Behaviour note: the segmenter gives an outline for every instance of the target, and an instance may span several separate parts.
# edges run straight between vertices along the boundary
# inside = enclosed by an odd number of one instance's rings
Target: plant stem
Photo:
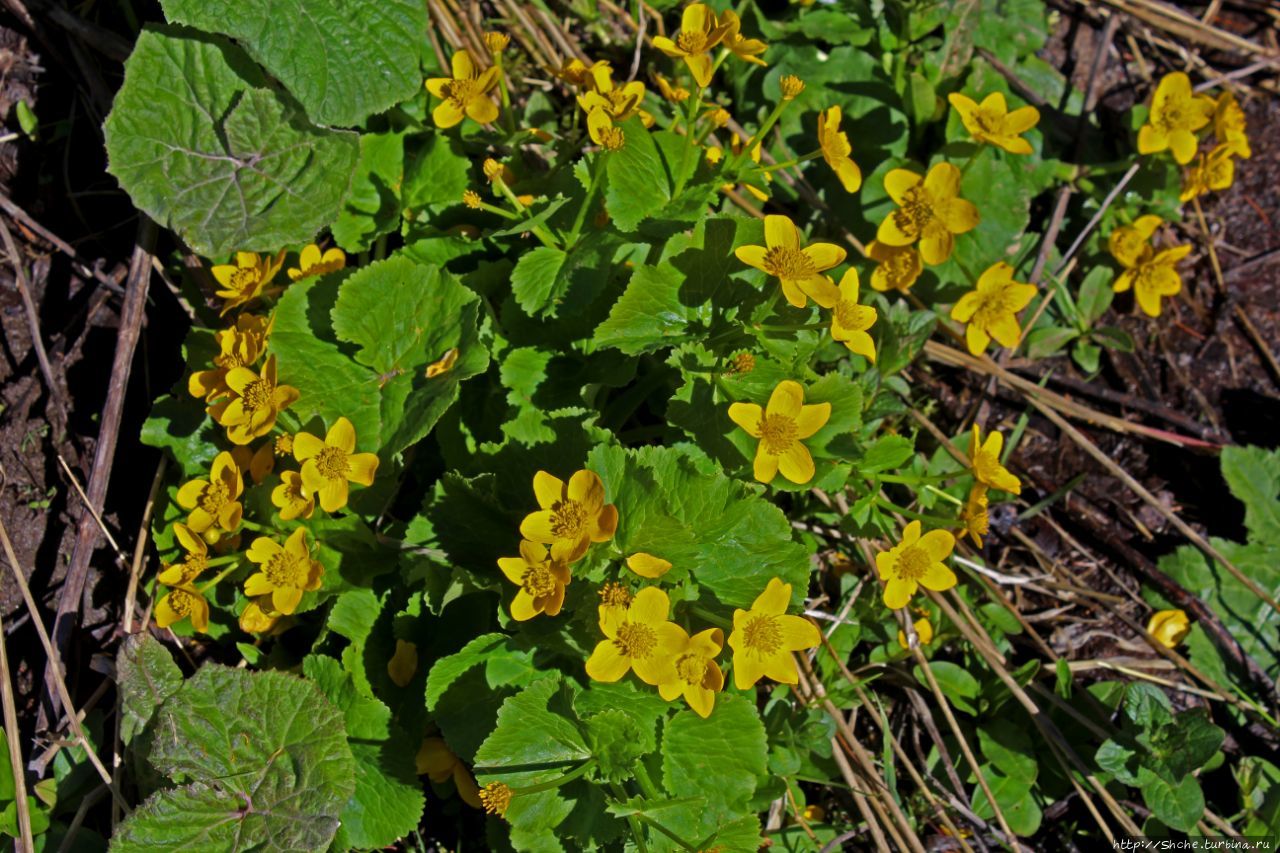
[[[957,527],[959,522],[955,519],[919,513],[900,506],[876,495],[874,501],[876,505],[901,515],[907,518],[931,523],[943,527]]]
[[[635,777],[642,791],[647,798],[654,800],[661,799],[660,793],[649,775],[647,770],[642,761],[638,760],[635,764]]]
[[[872,474],[867,477],[884,482],[913,485],[941,482],[954,477],[960,476],[965,472],[953,472],[944,474],[930,475],[910,475]]]
[[[506,76],[502,61],[502,53],[492,54],[494,63],[498,70],[498,75],[503,122],[509,134],[515,134],[514,116],[512,114]]]
[[[637,816],[633,814],[626,818],[632,833],[638,853],[649,853],[643,831]],[[626,802],[629,798],[626,791],[619,783],[611,782],[610,787],[618,802]]]
[[[537,793],[557,788],[582,776],[594,767],[596,763],[594,759],[588,759],[577,767],[561,776],[547,781],[530,786],[511,789],[513,796]]]
[[[498,190],[513,206],[520,213],[528,213],[528,207],[522,203],[501,177],[497,177],[492,183]],[[562,243],[541,226],[533,226],[530,230],[545,246],[558,249]],[[512,215],[513,219],[518,217]]]
[[[697,113],[701,103],[701,96],[702,88],[695,84],[695,89],[688,100],[688,106],[685,118],[686,138],[688,143],[682,152],[679,170],[675,187],[672,194],[673,198],[682,192],[687,182],[690,173],[689,164],[689,155],[691,151],[701,151],[697,144],[695,127]],[[697,157],[693,159],[696,171]]]
[[[691,609],[694,614],[707,621],[721,628],[732,630],[732,622],[725,618],[713,613],[700,605],[691,605]]]
[[[649,816],[642,814],[633,815],[646,825],[651,827],[666,836],[679,845],[685,850],[696,852],[699,848],[694,844],[690,843]]]
[[[732,174],[739,168],[744,157],[749,157],[751,152],[778,120],[789,101],[785,99],[780,99],[765,121],[742,147],[738,154],[734,156],[730,162],[728,171]]]
[[[816,323],[792,324],[762,324],[755,327],[762,331],[769,332],[773,332],[800,331],[825,329],[829,327],[830,322],[814,322]]]
[[[767,172],[771,172],[787,168],[816,159],[823,155],[822,149],[819,149],[810,153],[797,158],[765,167],[760,171]]]
[[[587,214],[598,190],[601,178],[605,170],[605,163],[607,162],[608,152],[601,151],[596,156],[591,165],[591,176],[585,199],[576,216],[566,243],[571,247],[576,244]]]
[[[228,575],[238,570],[241,567],[238,565],[239,559],[238,554],[235,557],[237,564],[229,566],[199,588],[199,592],[203,595],[215,586]]]

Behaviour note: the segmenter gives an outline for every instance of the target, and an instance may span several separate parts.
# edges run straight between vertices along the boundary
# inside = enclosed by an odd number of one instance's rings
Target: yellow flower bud
[[[718,108],[710,113],[710,119],[715,128],[719,128],[724,127],[729,121],[731,117],[730,113],[725,108]]]
[[[484,41],[491,54],[497,55],[503,53],[509,44],[510,38],[508,34],[497,32],[489,32],[484,34]]]
[[[468,189],[463,193],[462,198],[463,203],[467,206],[474,209],[479,209],[483,203],[481,198],[478,193]]]
[[[503,176],[504,168],[502,164],[492,158],[486,158],[483,163],[483,172],[486,178],[492,182],[498,178]]]
[[[805,85],[804,81],[794,75],[783,75],[779,81],[783,100],[788,101],[792,100],[803,92]]]
[[[511,803],[513,793],[509,786],[501,782],[493,782],[484,786],[479,792],[479,797],[486,813],[503,816]]]

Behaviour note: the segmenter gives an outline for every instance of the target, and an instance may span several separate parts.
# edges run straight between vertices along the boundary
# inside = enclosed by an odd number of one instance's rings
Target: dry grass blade
[[[34,845],[24,766],[21,749],[21,736],[17,716],[16,705],[5,639],[5,627],[0,619],[0,698],[3,704],[3,718],[13,781],[13,794],[20,839],[23,850],[34,851]]]
[[[1180,39],[1222,51],[1241,51],[1246,53],[1270,58],[1273,64],[1279,59],[1275,52],[1225,30],[1208,25],[1193,16],[1170,5],[1149,0],[1102,0],[1102,4],[1127,13],[1152,26]],[[1094,0],[1076,0],[1086,6],[1095,5]]]
[[[0,217],[0,234],[14,272],[14,280],[20,294],[26,316],[33,349],[35,353],[50,396],[53,400],[63,422],[65,422],[67,410],[67,403],[61,387],[56,380],[44,344],[39,321],[39,315],[31,295],[22,263],[22,257],[6,223]]]

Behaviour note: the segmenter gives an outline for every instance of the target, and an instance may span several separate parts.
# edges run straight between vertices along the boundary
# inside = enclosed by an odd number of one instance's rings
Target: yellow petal
[[[909,170],[903,169],[893,169],[888,172],[884,179],[884,186],[886,191],[895,203],[901,205],[906,195],[907,191],[921,182],[922,176]]]
[[[751,607],[751,612],[777,616],[785,613],[789,605],[792,593],[792,585],[783,582],[780,578],[775,577],[770,579],[765,588],[754,601]]]
[[[799,383],[791,380],[782,380],[774,389],[767,404],[766,413],[770,416],[782,416],[792,418],[798,417],[803,407],[804,389]]]
[[[935,591],[944,591],[955,586],[957,582],[955,574],[941,562],[933,562],[920,579],[919,583],[926,588]]]
[[[736,402],[729,406],[728,415],[732,421],[753,437],[757,438],[761,436],[760,426],[764,413],[762,407],[756,404]]]
[[[765,219],[765,233],[766,243],[769,248],[786,247],[800,250],[800,236],[798,230],[790,218],[782,215],[767,215]]]
[[[808,482],[814,477],[815,467],[811,454],[805,445],[796,440],[779,458],[779,470],[785,478],[796,484],[803,484]]]
[[[892,577],[886,583],[883,599],[886,606],[895,610],[905,606],[909,602],[917,587],[917,583],[913,580],[906,580],[896,577]]]
[[[348,457],[349,470],[347,476],[350,481],[365,486],[371,486],[374,481],[379,462],[378,457],[372,453],[356,453]]]
[[[345,417],[339,417],[335,422],[326,435],[325,444],[339,449],[348,454],[354,453],[356,443],[356,434],[352,423]]]
[[[593,680],[608,683],[616,682],[622,678],[631,667],[631,660],[621,654],[617,646],[612,640],[604,640],[599,643],[587,661],[585,667],[587,675]]]
[[[672,564],[666,560],[644,552],[637,552],[627,558],[626,562],[629,569],[642,577],[653,579],[660,577],[672,568]]]
[[[779,457],[768,453],[762,441],[757,449],[753,464],[753,476],[760,483],[771,483],[779,470]]]
[[[628,608],[627,617],[630,622],[649,624],[658,624],[666,621],[669,610],[669,598],[664,591],[656,587],[646,587],[638,592]]]
[[[801,410],[795,419],[798,438],[803,439],[811,437],[827,423],[831,414],[831,404],[827,402],[801,406]]]

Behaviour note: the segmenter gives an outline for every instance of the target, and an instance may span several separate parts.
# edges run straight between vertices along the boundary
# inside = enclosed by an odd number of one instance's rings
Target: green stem
[[[759,141],[763,138],[779,119],[788,101],[782,98],[776,105],[764,122],[733,158],[730,162],[728,169],[730,174],[734,174],[740,167],[744,157],[748,157]]]
[[[774,313],[776,307],[782,296],[782,290],[780,283],[766,303],[766,309],[762,319],[767,318]]]
[[[268,535],[280,535],[282,531],[253,522],[245,518],[242,518],[240,524],[247,529],[260,533]]]
[[[643,830],[635,814],[626,816],[638,853],[648,853]],[[620,802],[626,802],[629,798],[626,791],[619,783],[611,782],[610,787],[616,799]]]
[[[687,841],[655,820],[643,814],[634,815],[644,824],[651,827],[669,838],[685,850],[695,853],[699,849],[696,845]]]
[[[502,61],[502,53],[491,54],[496,67],[498,71],[498,75],[503,122],[509,134],[515,134],[514,117],[512,113],[506,75]]]
[[[206,568],[211,568],[232,563],[239,562],[242,555],[238,554],[233,554],[206,561]]]
[[[799,331],[825,329],[829,327],[830,322],[815,322],[817,323],[793,324],[762,324],[755,327],[762,331],[769,332],[776,332]]]
[[[198,591],[203,595],[215,586],[228,575],[236,571],[240,568],[239,564],[239,555],[235,555],[230,559],[235,559],[238,564],[229,566],[200,587]]]
[[[500,177],[493,180],[493,185],[513,206],[519,213],[527,213],[528,209]],[[546,246],[552,248],[560,248],[561,242],[540,226],[534,226],[529,230]]]
[[[588,211],[598,190],[601,178],[605,170],[605,165],[608,152],[599,152],[591,165],[591,175],[586,197],[576,216],[567,242],[570,247],[576,244]]]
[[[511,788],[512,795],[516,796],[537,793],[557,788],[582,776],[593,768],[596,763],[594,759],[588,759],[574,769],[560,777],[530,786],[517,788]]]
[[[900,506],[878,496],[873,499],[878,506],[897,513],[907,518],[926,522],[943,527],[956,527],[959,523],[956,519],[919,513]]]
[[[724,629],[732,630],[733,626],[731,621],[712,612],[698,605],[691,605],[691,611],[704,620]]]
[[[642,791],[646,797],[652,800],[656,800],[661,799],[661,795],[648,773],[647,769],[642,761],[637,760],[635,764],[635,770],[634,775]]]
[[[682,151],[678,174],[673,196],[678,196],[683,190],[687,182],[691,170],[689,168],[690,152],[701,150],[696,141],[696,116],[701,103],[701,96],[702,88],[697,86],[695,80],[695,89],[688,100],[685,122],[687,146]],[[697,157],[693,159],[696,171]]]
[[[283,409],[278,411],[277,416],[278,420],[284,421],[286,429],[290,433],[298,433],[301,429],[301,423],[294,414]]]
[[[916,475],[906,474],[902,475],[880,474],[867,475],[869,479],[873,479],[885,482],[912,485],[935,483],[959,476],[965,472],[954,472],[945,474],[931,475]]]
[[[485,202],[480,202],[477,209],[483,210],[487,212],[495,214],[508,220],[516,220],[519,218],[518,214]]]
[[[823,155],[822,149],[819,149],[815,151],[797,158],[762,168],[762,172],[770,172],[787,168],[816,159]]]

